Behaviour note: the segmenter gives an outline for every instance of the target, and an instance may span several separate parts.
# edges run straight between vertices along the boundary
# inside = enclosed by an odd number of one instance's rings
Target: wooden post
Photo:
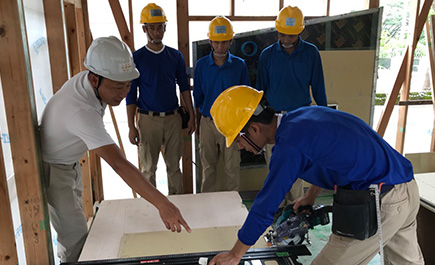
[[[392,90],[387,99],[387,102],[379,120],[376,131],[377,131],[379,135],[383,137],[385,133],[392,112],[401,87],[405,79],[406,62],[409,55],[408,49],[407,49],[404,56],[401,66],[397,75],[396,80],[393,86]],[[423,5],[418,17],[415,29],[416,29],[415,35],[420,35],[427,19],[428,14],[432,4],[433,0],[426,0]]]
[[[434,117],[432,133],[430,148],[430,152],[435,152],[435,97],[435,62],[435,54],[434,50],[435,38],[435,17],[433,14],[428,21],[426,23],[426,35],[428,50],[428,54],[430,66],[430,80],[432,95],[432,101],[434,113]]]
[[[408,55],[406,65],[405,78],[400,97],[400,101],[408,101],[409,97],[411,82],[411,77],[413,69],[413,63],[415,47],[416,47],[418,39],[422,33],[417,33],[417,20],[419,12],[420,2],[419,0],[413,0],[411,6],[411,15],[409,21],[409,27],[412,28],[411,33],[408,37]],[[399,116],[396,137],[396,143],[395,148],[399,153],[403,154],[404,147],[404,143],[406,131],[406,125],[408,109],[408,104],[403,106],[399,106]]]
[[[235,0],[229,0],[229,15],[231,16],[235,16]]]
[[[54,264],[52,249],[48,212],[43,183],[42,162],[40,148],[37,139],[38,135],[36,113],[28,48],[22,1],[12,0],[3,0],[0,6],[0,46],[1,54],[0,59],[1,79],[7,120],[10,136],[11,148],[22,227],[26,258],[28,262],[37,265]]]
[[[2,239],[0,241],[0,264],[5,265],[14,265],[18,264],[18,259],[15,240],[13,224],[9,196],[6,171],[5,169],[2,149],[2,145],[0,142],[0,213],[1,211],[0,220],[0,234],[2,235]]]
[[[66,49],[64,28],[62,23],[63,19],[62,8],[62,1],[56,0],[43,0],[44,9],[45,23],[46,23],[47,39],[49,51],[51,75],[53,88],[53,94],[57,92],[68,79],[68,67]]]
[[[177,2],[177,14],[178,36],[178,48],[182,54],[184,58],[187,68],[190,64],[189,39],[189,31],[188,8],[188,0],[181,0]],[[183,194],[189,194],[193,193],[193,175],[192,164],[190,160],[192,157],[192,136],[188,134],[184,129],[183,134],[184,143],[182,160],[183,176]]]

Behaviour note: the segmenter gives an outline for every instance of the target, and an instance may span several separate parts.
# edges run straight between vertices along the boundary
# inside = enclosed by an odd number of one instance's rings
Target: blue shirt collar
[[[228,51],[228,56],[226,62],[225,61],[224,65],[228,63],[232,64],[230,63],[232,63],[232,59],[233,55],[229,52],[231,51]],[[209,65],[211,65],[215,64],[213,59],[212,54],[214,52],[210,52],[209,56],[208,54],[209,58]]]

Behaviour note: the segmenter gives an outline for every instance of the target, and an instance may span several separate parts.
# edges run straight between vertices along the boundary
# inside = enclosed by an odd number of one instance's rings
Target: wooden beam
[[[177,9],[178,41],[178,48],[182,54],[184,58],[187,68],[190,64],[189,37],[189,31],[188,0],[178,0],[177,3]],[[193,193],[193,177],[192,164],[189,159],[192,155],[192,136],[187,134],[188,133],[183,129],[183,144],[184,142],[183,151],[182,161],[183,183],[183,194],[189,194]],[[210,21],[215,17],[211,17],[208,21]],[[180,100],[182,105],[184,103]]]
[[[284,0],[279,0],[279,12],[284,6]]]
[[[2,149],[2,145],[0,142],[0,213],[1,211],[0,220],[0,234],[2,235],[2,239],[0,241],[0,264],[5,265],[14,265],[18,264],[18,259],[16,247],[14,230],[11,210],[11,206],[9,196],[6,171],[5,169]]]
[[[75,8],[74,4],[64,2],[64,8],[66,28],[69,56],[70,63],[71,77],[79,73],[81,68],[80,56],[79,55],[79,44],[77,30],[76,21]]]
[[[419,11],[420,4],[420,0],[411,0],[411,8],[409,22],[409,27],[413,30],[410,30],[411,34],[408,35],[408,40],[409,44],[407,48],[409,50],[406,65],[405,78],[400,97],[400,101],[409,101],[409,96],[411,83],[411,79],[413,68],[414,54],[417,43],[418,38],[420,37],[421,33],[417,33],[417,22]],[[396,136],[396,141],[395,148],[399,153],[403,154],[404,147],[404,143],[406,131],[406,127],[408,108],[408,104],[403,106],[399,106],[399,115]]]
[[[231,20],[232,21],[275,21],[276,17],[277,16],[228,16],[227,18]],[[187,16],[187,20],[190,21],[210,21],[216,16]],[[177,6],[180,7],[182,6],[182,2],[187,1],[185,0],[180,0],[182,1],[177,1]],[[179,13],[181,12],[177,7],[177,12]],[[180,24],[177,25],[180,27]]]
[[[126,22],[124,14],[120,5],[119,0],[109,0],[109,3],[116,23],[122,40],[129,46],[132,52],[135,51],[134,45],[134,41],[131,35]]]
[[[383,137],[385,133],[392,112],[401,87],[405,79],[406,64],[409,53],[407,48],[403,60],[391,92],[388,97],[385,106],[378,123],[376,131]],[[433,0],[426,0],[423,5],[418,17],[415,35],[420,35],[426,21]],[[415,38],[414,40],[415,44],[416,42]]]
[[[23,10],[23,4],[21,0],[2,0],[0,7],[0,71],[8,128],[10,136],[11,150],[21,219],[26,260],[32,264],[40,265],[54,264],[51,241],[48,211],[45,194],[45,188],[42,184],[43,176],[42,161],[38,137],[38,125],[35,105],[29,54]]]
[[[53,88],[53,94],[57,92],[68,79],[68,65],[65,40],[65,33],[63,25],[62,0],[44,0],[43,3],[48,45],[50,61],[51,76]]]
[[[430,150],[431,152],[435,152],[435,96],[435,53],[434,49],[435,39],[435,16],[431,14],[430,18],[426,24],[426,37],[428,49],[428,54],[430,65],[430,72],[429,70],[430,76],[433,108],[434,113],[434,117],[432,129],[432,135],[431,139]]]
[[[326,16],[330,16],[330,1],[332,0],[327,0],[326,7]]]

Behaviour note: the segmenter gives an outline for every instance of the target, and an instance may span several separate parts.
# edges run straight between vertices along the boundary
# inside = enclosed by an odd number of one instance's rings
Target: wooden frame
[[[406,63],[410,54],[408,48],[406,51],[400,68],[391,92],[388,98],[387,97],[387,102],[379,120],[376,130],[381,137],[385,136],[384,135],[390,118],[397,98],[399,94],[401,87],[405,80],[406,68]],[[415,28],[414,36],[413,45],[415,45],[421,33],[425,23],[427,19],[428,14],[432,4],[433,0],[425,0],[425,1],[419,13]]]
[[[33,94],[32,79],[24,18],[22,1],[10,0],[3,0],[0,9],[1,30],[0,35],[0,48],[2,52],[0,59],[1,78],[7,119],[10,136],[11,147],[19,207],[21,218],[26,259],[34,264],[54,264],[52,252],[51,237],[48,214],[48,209],[45,196],[45,188],[43,184],[42,162],[39,144],[36,140],[38,136],[35,104]]]

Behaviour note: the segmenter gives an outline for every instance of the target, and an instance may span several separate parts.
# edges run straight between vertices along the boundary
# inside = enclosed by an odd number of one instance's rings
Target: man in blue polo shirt
[[[212,51],[210,54],[198,60],[195,66],[193,95],[195,103],[198,127],[197,134],[199,138],[200,153],[202,168],[202,181],[201,192],[212,192],[217,190],[217,163],[221,154],[224,162],[225,180],[225,190],[235,191],[239,191],[240,151],[236,145],[225,147],[225,139],[216,129],[210,115],[210,109],[214,101],[223,90],[235,85],[250,85],[247,67],[243,59],[232,55],[229,51],[232,41],[234,33],[231,23],[226,17],[219,16],[210,21],[208,36]]]
[[[261,54],[258,64],[256,85],[258,90],[263,90],[270,105],[279,113],[283,113],[294,110],[303,106],[309,106],[311,103],[310,88],[316,104],[322,106],[327,106],[327,102],[323,71],[320,55],[316,46],[301,39],[300,34],[305,29],[304,17],[301,11],[298,7],[287,6],[280,11],[275,22],[275,26],[278,32],[278,42],[264,49]],[[303,184],[301,180],[298,180],[286,198],[291,202],[303,194]],[[265,149],[265,157],[268,164],[270,160],[273,145],[267,145]]]
[[[141,171],[152,184],[156,187],[156,178],[155,174],[160,151],[163,147],[163,157],[166,163],[169,195],[182,193],[182,175],[179,164],[182,154],[182,124],[181,117],[177,111],[179,105],[176,90],[176,84],[178,84],[181,97],[190,115],[187,130],[190,135],[196,129],[191,96],[186,71],[185,62],[180,52],[163,44],[162,39],[165,32],[167,20],[163,9],[152,2],[141,11],[141,23],[143,23],[143,30],[147,36],[148,42],[145,46],[133,53],[134,61],[140,73],[140,77],[132,82],[130,91],[126,99],[130,142],[139,146],[139,155]],[[136,110],[140,113],[136,126],[135,121]]]
[[[304,205],[312,205],[322,188],[332,190],[338,186],[334,199],[333,226],[339,216],[341,221],[348,220],[337,224],[338,228],[330,237],[328,242],[311,264],[332,265],[367,264],[379,252],[379,238],[375,233],[364,238],[353,238],[340,232],[354,229],[365,231],[366,223],[362,222],[360,226],[356,225],[362,216],[360,212],[352,217],[355,208],[372,205],[370,201],[353,203],[357,195],[364,194],[372,197],[369,185],[383,183],[381,190],[380,211],[385,264],[425,264],[417,240],[417,230],[416,217],[420,204],[418,188],[413,176],[412,164],[394,149],[368,125],[357,117],[347,113],[323,107],[302,107],[285,114],[275,114],[274,109],[259,102],[264,93],[246,86],[237,86],[226,90],[217,98],[211,109],[211,114],[218,129],[226,138],[227,147],[235,142],[241,147],[256,154],[267,144],[275,144],[269,173],[249,212],[248,216],[238,234],[238,239],[231,251],[218,254],[209,264],[223,264],[227,265],[238,264],[242,256],[257,240],[272,223],[277,208],[298,177],[312,184],[307,193],[297,200],[294,206],[295,210]]]

